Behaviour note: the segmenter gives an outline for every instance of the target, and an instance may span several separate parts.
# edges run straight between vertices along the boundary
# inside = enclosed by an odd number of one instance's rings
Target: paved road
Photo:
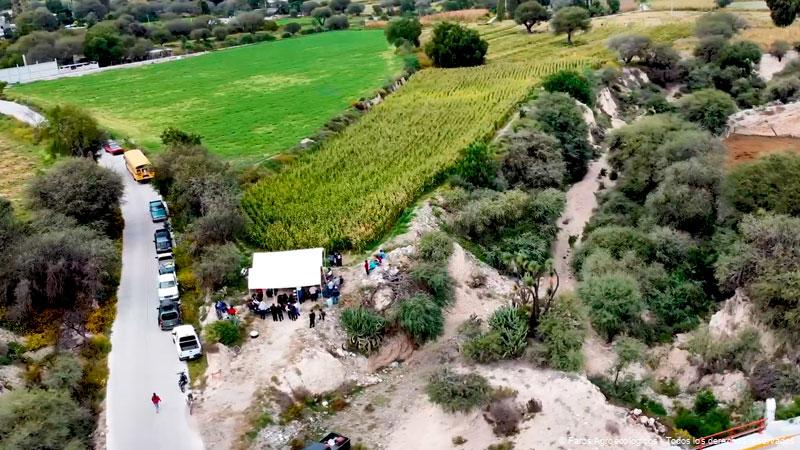
[[[99,163],[120,173],[125,183],[122,211],[125,222],[123,237],[122,272],[118,293],[117,312],[111,335],[112,349],[109,359],[110,373],[106,400],[108,433],[107,448],[111,450],[158,450],[202,449],[203,445],[194,422],[188,414],[184,397],[177,386],[177,372],[187,369],[185,363],[178,361],[176,351],[169,332],[161,331],[157,324],[157,273],[154,247],[152,242],[153,232],[158,226],[152,223],[149,215],[148,202],[159,197],[150,185],[136,183],[126,170],[123,157],[104,154]],[[155,391],[163,400],[160,414],[156,414],[150,398]]]
[[[34,111],[28,107],[14,102],[0,100],[0,114],[12,116],[18,120],[28,124],[34,127],[44,124],[45,118],[40,114]]]

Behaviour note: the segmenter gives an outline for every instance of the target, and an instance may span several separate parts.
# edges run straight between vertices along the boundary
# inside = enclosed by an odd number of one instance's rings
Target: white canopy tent
[[[321,275],[324,248],[312,248],[296,250],[275,252],[261,252],[253,254],[253,263],[248,272],[248,286],[249,290],[266,289],[281,289],[314,286],[319,286],[321,282]]]

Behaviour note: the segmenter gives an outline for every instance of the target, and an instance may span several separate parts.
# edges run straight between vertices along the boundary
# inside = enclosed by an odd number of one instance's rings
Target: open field
[[[760,157],[773,153],[785,151],[789,151],[795,153],[800,153],[800,139],[789,137],[756,136],[733,134],[724,140],[728,153],[727,164],[730,166],[745,162],[751,161]]]
[[[400,63],[390,50],[380,30],[325,33],[230,49],[181,61],[19,86],[7,91],[9,95],[45,107],[63,102],[74,103],[89,110],[102,124],[113,132],[131,138],[147,149],[156,150],[159,145],[158,136],[165,127],[172,126],[201,134],[206,145],[217,154],[239,163],[256,162],[295,145],[300,139],[313,133],[330,118],[362,96],[370,94],[400,69]]]
[[[489,136],[502,126],[515,105],[526,97],[542,77],[562,68],[599,65],[613,58],[604,45],[604,40],[617,33],[634,30],[644,32],[659,40],[672,40],[688,35],[691,25],[676,24],[651,27],[621,26],[607,19],[588,33],[577,35],[577,46],[567,46],[563,36],[556,37],[546,33],[527,34],[510,21],[478,27],[490,44],[487,64],[479,67],[456,69],[429,69],[414,75],[409,83],[355,124],[331,139],[315,152],[305,155],[291,167],[273,178],[263,180],[245,195],[244,206],[252,220],[251,235],[256,243],[269,249],[290,248],[322,245],[361,247],[385,234],[404,208],[437,181],[438,177],[456,161],[461,151],[472,142]]]
[[[28,180],[34,176],[39,168],[43,166],[45,158],[43,147],[33,144],[33,129],[20,122],[6,116],[0,115],[0,162],[0,196],[9,199],[16,205],[21,203],[23,191]]]

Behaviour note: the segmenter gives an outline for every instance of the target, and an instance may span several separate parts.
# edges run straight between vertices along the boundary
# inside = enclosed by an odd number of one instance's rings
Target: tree
[[[351,3],[351,0],[331,0],[328,5],[332,10],[338,13],[343,13]]]
[[[565,176],[565,165],[559,143],[555,138],[530,127],[524,127],[502,137],[499,142],[500,146],[506,151],[501,163],[501,172],[509,186],[527,189],[541,189],[551,187],[558,188],[562,186]]]
[[[611,14],[615,14],[619,13],[621,4],[620,5],[620,0],[606,0],[610,13]]]
[[[579,285],[578,292],[579,297],[585,302],[590,310],[590,317],[593,325],[597,331],[605,335],[609,343],[614,337],[622,332],[635,329],[640,322],[639,315],[644,307],[637,282],[632,276],[623,274],[609,274],[607,275],[593,276]]]
[[[419,37],[421,33],[422,29],[421,25],[417,18],[410,18],[405,17],[393,20],[389,22],[384,31],[387,40],[390,44],[398,46],[399,41],[401,46],[403,40],[412,44],[417,48],[420,44]]]
[[[720,54],[719,62],[720,68],[733,67],[737,67],[749,73],[760,64],[762,53],[760,47],[752,41],[739,41],[725,47]]]
[[[788,152],[768,155],[746,163],[738,165],[731,169],[724,181],[724,192],[728,202],[738,210],[745,213],[754,213],[761,209],[771,212],[796,216],[800,216],[800,179],[794,175],[800,168],[800,156]]]
[[[528,1],[521,4],[516,8],[514,19],[516,23],[524,25],[529,33],[532,33],[532,27],[540,22],[549,20],[551,15],[549,11],[536,1]]]
[[[302,27],[299,23],[293,22],[291,22],[284,25],[284,32],[294,35],[302,29]]]
[[[48,113],[48,122],[46,133],[51,139],[50,152],[54,154],[97,158],[97,152],[105,139],[105,134],[99,127],[96,121],[87,113],[71,105],[53,107]]]
[[[693,53],[695,57],[707,63],[712,63],[717,62],[722,54],[723,50],[727,47],[728,43],[727,39],[723,36],[717,35],[702,37],[695,48]]]
[[[506,8],[505,6],[506,0],[498,0],[496,8],[496,16],[498,21],[500,21],[505,20],[506,16]]]
[[[621,336],[614,344],[614,350],[617,356],[613,367],[614,375],[614,385],[617,385],[620,372],[633,363],[641,362],[644,357],[645,352],[647,348],[645,344],[636,339],[625,336]]]
[[[81,379],[83,374],[83,370],[78,359],[73,355],[67,352],[58,354],[51,362],[51,365],[44,373],[42,377],[42,384],[50,390],[68,390],[73,389],[77,386]]]
[[[185,132],[174,127],[168,127],[161,133],[160,138],[163,144],[168,147],[175,146],[186,146],[201,145],[201,136],[197,134]]]
[[[732,0],[715,0],[715,2],[719,8],[724,8],[730,4],[731,2],[732,4]]]
[[[264,26],[264,15],[259,11],[251,11],[237,14],[235,20],[236,25],[244,31],[253,34]]]
[[[98,24],[87,31],[84,42],[84,53],[86,57],[97,62],[102,66],[106,66],[120,62],[124,54],[124,49],[121,38],[115,28],[102,24]]]
[[[307,0],[309,1],[304,1],[302,4],[302,9],[303,15],[307,15],[305,16],[311,15],[311,12],[315,9],[319,7],[320,7],[320,3],[317,2],[312,0]]]
[[[326,20],[332,16],[332,10],[328,7],[318,7],[311,11],[311,15],[316,23],[321,27],[325,25]]]
[[[227,284],[235,282],[238,278],[240,269],[243,267],[243,256],[235,244],[231,243],[219,245],[210,245],[203,251],[199,259],[194,265],[193,270],[201,288],[211,291],[218,289]]]
[[[648,50],[652,44],[650,38],[645,36],[633,34],[612,37],[608,43],[608,47],[618,53],[619,57],[625,64],[629,64],[635,57],[642,61],[646,56]]]
[[[549,92],[563,92],[590,107],[594,105],[594,96],[592,86],[590,82],[586,77],[574,70],[561,70],[546,77],[542,85],[545,90]],[[518,8],[518,12],[525,5],[524,4]]]
[[[64,390],[16,389],[5,394],[0,405],[0,434],[3,438],[3,446],[10,449],[27,449],[86,448],[90,447],[93,422],[91,412],[80,405]]]
[[[522,306],[530,308],[528,327],[528,333],[532,336],[536,336],[541,321],[548,313],[552,305],[559,287],[560,281],[559,276],[550,260],[543,263],[538,263],[517,255],[512,255],[507,262],[510,271],[516,275],[512,301],[515,306]]]
[[[783,60],[782,59],[788,52],[791,48],[791,46],[788,42],[781,40],[776,40],[770,45],[769,49],[769,53],[776,58],[779,62]]]
[[[116,219],[123,190],[122,180],[117,174],[108,169],[101,167],[92,160],[81,158],[69,158],[59,162],[44,176],[37,177],[30,183],[28,191],[30,204],[33,209],[44,209],[72,217],[77,223],[86,225],[99,224],[102,229],[109,230],[116,225]]]
[[[451,68],[456,67],[475,66],[483,64],[485,55],[488,49],[488,43],[482,39],[477,31],[454,23],[442,22],[434,27],[432,39],[425,45],[425,52],[433,61],[437,67]]]
[[[326,28],[330,30],[341,30],[346,29],[350,26],[346,15],[336,15],[329,18],[326,23]]]
[[[681,99],[678,103],[679,112],[687,121],[696,123],[715,134],[719,134],[723,132],[727,123],[727,118],[737,110],[736,104],[731,97],[727,93],[713,89],[706,89],[694,93]]]
[[[572,36],[574,32],[579,30],[588,31],[591,27],[590,17],[588,11],[583,8],[575,6],[571,6],[557,10],[551,22],[551,26],[555,34],[567,34],[567,41],[571,46],[572,42]]]
[[[229,34],[231,30],[225,25],[217,25],[212,29],[211,33],[217,41],[224,41]]]
[[[211,13],[208,3],[204,0],[198,0],[198,9],[200,10],[200,14],[205,15],[210,15]]]
[[[211,36],[211,32],[206,28],[199,28],[191,31],[189,37],[191,39],[197,42],[205,41]]]
[[[353,3],[349,5],[348,6],[346,10],[347,14],[353,15],[355,16],[359,16],[363,13],[365,8],[364,5],[357,3]]]
[[[159,27],[152,30],[151,38],[156,42],[162,45],[174,39],[174,36],[164,27]]]
[[[774,24],[779,27],[785,27],[791,25],[794,21],[796,17],[798,9],[798,2],[795,0],[767,0],[767,5],[770,10],[770,15]]]
[[[16,17],[15,22],[19,34],[24,35],[36,30],[49,31],[55,31],[59,25],[58,19],[46,8],[40,7],[35,9],[26,11]]]
[[[591,158],[593,153],[587,139],[588,129],[583,117],[582,111],[571,97],[563,93],[544,93],[534,103],[535,109],[532,116],[541,126],[542,131],[555,137],[561,145],[562,156],[566,166],[567,180],[572,181],[579,181],[586,172],[588,162]]]
[[[464,154],[455,169],[455,173],[464,181],[478,187],[490,187],[494,181],[496,174],[496,165],[492,157],[490,150],[485,143],[474,142],[464,150]]]

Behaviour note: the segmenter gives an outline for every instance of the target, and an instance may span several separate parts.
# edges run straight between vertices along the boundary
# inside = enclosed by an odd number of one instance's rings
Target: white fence
[[[93,70],[99,67],[97,63],[79,64],[59,67],[55,60],[50,62],[24,65],[12,68],[0,69],[0,80],[10,84],[17,83],[26,83],[44,79],[55,78],[61,75]]]

